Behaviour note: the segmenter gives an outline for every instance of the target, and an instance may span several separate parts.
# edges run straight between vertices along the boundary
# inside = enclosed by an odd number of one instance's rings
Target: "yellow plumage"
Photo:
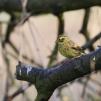
[[[58,49],[60,53],[64,56],[69,58],[73,58],[81,55],[84,54],[84,51],[71,40],[70,39],[68,36],[59,36],[58,41],[57,39],[58,45]]]

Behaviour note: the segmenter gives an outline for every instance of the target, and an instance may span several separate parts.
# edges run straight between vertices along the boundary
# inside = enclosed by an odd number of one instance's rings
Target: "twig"
[[[11,18],[9,23],[8,24],[7,30],[4,41],[3,42],[3,47],[5,47],[6,43],[8,43],[10,39],[10,35],[13,34],[10,32],[12,32],[16,25],[16,18],[14,14],[12,12],[11,14]]]
[[[6,49],[5,48],[3,48],[3,51],[2,54],[3,54],[3,57],[5,61],[5,64],[6,64],[6,71],[8,71],[6,72],[7,73],[6,89],[5,90],[6,92],[5,92],[4,101],[7,101],[6,97],[7,98],[8,95],[8,91],[9,91],[9,79],[11,79],[12,82],[13,84],[13,77],[11,71],[10,71],[10,64],[9,64],[9,60],[6,53]],[[2,46],[3,47],[3,46]]]
[[[20,94],[21,94],[26,91],[26,89],[30,87],[32,85],[30,84],[26,85],[21,87],[10,96],[8,96],[8,99],[11,99],[8,101],[11,101],[17,96]]]
[[[35,63],[34,64],[41,67],[41,65],[33,60],[34,59],[30,59],[26,56],[25,55],[21,56],[26,60],[27,60],[31,63]],[[16,54],[18,55],[19,51],[18,50],[10,40],[9,43],[9,44]],[[18,58],[13,55],[14,54],[8,53],[15,58],[16,59]]]
[[[82,34],[83,34],[87,42],[88,41],[90,40],[89,33],[87,29],[88,24],[90,15],[90,8],[86,8],[88,9],[85,9],[85,13],[83,21],[83,24],[80,31],[81,33]],[[90,52],[91,51],[95,50],[94,49],[92,45],[89,47]]]
[[[93,39],[90,39],[87,43],[82,46],[83,51],[84,50],[92,46],[97,40],[101,38],[101,31],[100,33],[96,35]]]

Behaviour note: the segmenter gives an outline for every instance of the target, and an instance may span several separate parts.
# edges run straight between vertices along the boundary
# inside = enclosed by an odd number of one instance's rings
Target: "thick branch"
[[[32,68],[32,66],[24,64],[20,62],[17,66],[16,71],[16,76],[18,80],[22,80],[27,81],[34,84],[35,85],[38,92],[38,95],[36,101],[47,101],[52,94],[55,89],[59,86],[68,82],[70,82],[85,75],[89,74],[94,71],[96,70],[100,70],[101,68],[101,48],[100,48],[94,52],[90,53],[91,54],[84,55],[80,57],[75,58],[70,60],[66,60],[55,66],[54,66],[55,68],[44,69],[40,68]]]
[[[96,5],[100,6],[101,4],[101,0],[28,0],[27,9],[27,11],[32,12],[35,14],[44,13],[54,13],[66,11],[71,10],[86,8],[93,6],[97,6]],[[3,11],[1,10],[9,12],[10,10],[10,12],[13,11],[21,11],[22,7],[21,6],[21,0],[0,0],[0,10]]]

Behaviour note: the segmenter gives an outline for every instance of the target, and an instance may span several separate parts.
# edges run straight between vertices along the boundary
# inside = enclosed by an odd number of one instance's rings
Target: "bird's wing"
[[[69,43],[71,46],[70,47],[75,50],[77,50],[83,53],[84,53],[84,51],[81,47],[76,44],[71,40],[70,39]]]
[[[77,50],[81,53],[85,54],[84,50],[80,47],[78,46],[73,47],[71,48],[75,50],[77,51]]]
[[[70,47],[73,49],[82,51],[82,48],[78,46],[72,46],[74,47]]]
[[[69,39],[68,44],[72,46],[70,47],[74,47],[75,45],[75,44],[71,39],[70,41]]]

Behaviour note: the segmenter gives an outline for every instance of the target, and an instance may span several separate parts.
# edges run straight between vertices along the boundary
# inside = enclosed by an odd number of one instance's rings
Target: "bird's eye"
[[[64,40],[64,38],[59,38],[59,42],[63,42]]]

